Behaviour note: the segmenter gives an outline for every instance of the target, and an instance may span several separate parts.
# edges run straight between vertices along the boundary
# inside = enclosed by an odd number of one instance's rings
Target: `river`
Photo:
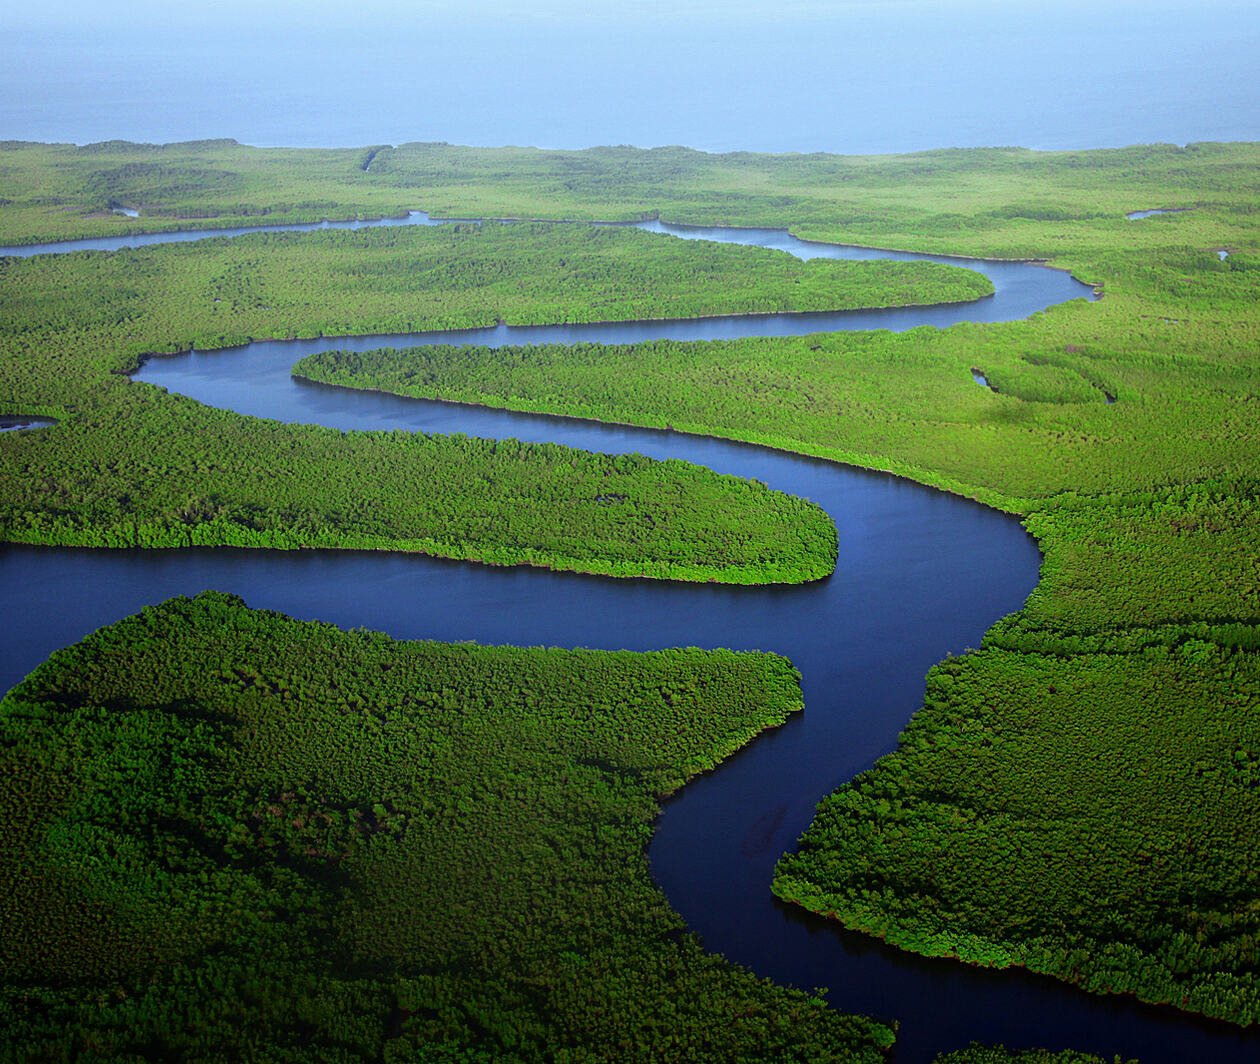
[[[1151,1061],[1253,1061],[1260,1055],[1260,1036],[1123,999],[1092,997],[1050,979],[913,957],[778,903],[768,891],[773,865],[810,821],[817,800],[888,751],[923,695],[923,675],[935,660],[975,645],[992,621],[1019,607],[1037,580],[1040,554],[1016,520],[971,502],[895,478],[743,444],[685,435],[357,392],[292,379],[288,367],[314,349],[460,341],[486,343],[787,335],[829,329],[946,325],[959,320],[1010,320],[1091,291],[1064,273],[1031,264],[943,260],[974,266],[994,279],[996,295],[970,304],[837,314],[730,317],[696,321],[490,329],[475,333],[258,343],[228,351],[151,359],[137,379],[253,415],[346,428],[399,428],[556,442],[599,451],[681,458],[811,498],[828,510],[840,532],[837,574],[812,585],[751,588],[630,581],[368,552],[273,552],[237,550],[109,551],[0,547],[0,588],[10,603],[34,599],[50,608],[27,610],[4,646],[0,683],[7,687],[52,651],[151,602],[212,588],[239,593],[251,605],[412,638],[642,650],[677,645],[773,650],[789,656],[802,672],[806,712],[753,744],[667,802],[649,852],[654,873],[670,900],[708,947],[783,982],[830,988],[834,1007],[901,1021],[896,1061],[921,1061],[974,1040],[1083,1049]],[[737,240],[810,256],[881,257],[886,253],[802,243],[777,230],[700,230],[644,223],[677,236]]]

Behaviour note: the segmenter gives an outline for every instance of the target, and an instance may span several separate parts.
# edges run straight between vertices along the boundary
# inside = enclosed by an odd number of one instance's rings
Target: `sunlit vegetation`
[[[336,373],[337,382],[389,383],[391,390],[535,410],[607,418],[730,436],[902,473],[981,496],[1005,509],[1027,510],[1038,500],[1066,492],[1120,492],[1260,472],[1260,455],[1239,445],[1253,411],[1259,371],[1250,357],[1260,336],[1251,308],[1260,297],[1260,273],[1241,254],[1221,264],[1214,256],[1176,254],[1164,261],[1166,272],[1198,269],[1197,288],[1210,298],[1222,324],[1197,317],[1180,327],[1164,324],[1158,312],[1190,314],[1188,307],[1124,292],[1119,279],[1100,303],[1058,306],[1025,322],[915,329],[901,335],[882,331],[692,343],[664,341],[632,346],[587,344],[516,349],[422,349],[372,356],[319,356],[303,362],[303,373]],[[980,365],[991,381],[1027,375],[1023,395],[976,388],[969,371]],[[1119,398],[1107,406],[1104,392]]]
[[[53,656],[0,703],[0,1047],[27,1060],[166,1059],[293,1061],[737,1059],[876,1062],[892,1033],[878,1024],[832,1012],[816,995],[779,988],[702,951],[650,879],[644,848],[660,798],[802,707],[791,663],[777,656],[688,649],[641,654],[408,643],[247,609],[231,596],[209,593],[148,608]]]
[[[531,564],[603,574],[747,583],[811,581],[831,573],[836,557],[835,529],[820,508],[751,483],[679,463],[587,455],[570,449],[400,434],[352,434],[256,421],[131,384],[121,377],[148,352],[229,346],[255,338],[637,316],[657,310],[680,315],[827,305],[830,286],[840,301],[896,291],[911,275],[848,270],[849,263],[804,264],[763,250],[675,241],[633,230],[569,226],[486,226],[276,235],[127,251],[0,261],[0,407],[53,415],[63,422],[55,430],[0,445],[0,536],[44,544],[111,546],[385,547],[502,564]],[[923,283],[972,284],[972,272],[930,265]],[[675,293],[656,302],[655,290]]]
[[[782,859],[775,879],[777,895],[918,952],[998,966],[1018,964],[1060,976],[1095,991],[1121,991],[1247,1024],[1260,1019],[1260,985],[1254,964],[1260,926],[1256,903],[1260,865],[1260,628],[1201,624],[1137,629],[1105,635],[1053,638],[1006,624],[989,635],[982,651],[940,664],[929,676],[925,708],[904,732],[900,750],[823,803],[798,852]]]
[[[14,472],[0,500],[0,533],[9,540],[40,544],[122,547],[235,546],[278,549],[341,548],[404,550],[502,565],[525,564],[615,576],[749,583],[819,580],[833,571],[837,548],[835,526],[817,506],[739,478],[721,477],[687,463],[591,454],[555,445],[404,433],[346,433],[315,427],[291,427],[201,407],[190,400],[124,393],[106,409],[78,409],[50,446],[43,439],[6,444],[3,459]]]
[[[211,225],[227,226],[405,214],[408,208],[396,189],[366,187],[361,194],[353,191],[353,181],[366,178],[361,166],[371,150],[257,151],[228,139],[159,146],[113,141],[81,147],[0,141],[0,158],[3,162],[0,193],[6,199],[0,231],[2,243],[26,243],[47,238],[97,236]],[[121,208],[140,210],[138,219],[114,213]]]
[[[1201,231],[1216,224],[1199,210],[1129,222],[1124,215],[1153,203],[1180,208],[1254,203],[1257,185],[1255,144],[1149,145],[1102,151],[1037,152],[1016,148],[929,151],[895,156],[711,154],[675,146],[648,150],[610,146],[581,151],[469,147],[424,143],[331,150],[253,148],[226,141],[156,146],[114,141],[81,147],[0,141],[0,241],[8,243],[143,231],[395,215],[422,208],[438,216],[629,220],[655,216],[704,224],[790,226],[799,233],[887,246],[927,247],[948,253],[1059,256],[1101,231],[1130,248],[1160,245],[1169,225]],[[143,209],[137,220],[110,213],[112,205]],[[361,166],[374,151],[368,172]]]

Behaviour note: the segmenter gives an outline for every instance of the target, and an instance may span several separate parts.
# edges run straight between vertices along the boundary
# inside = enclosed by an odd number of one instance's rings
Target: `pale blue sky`
[[[763,25],[804,20],[843,20],[857,13],[892,12],[924,16],[987,10],[1034,19],[1051,12],[1089,12],[1125,19],[1178,10],[1188,17],[1207,18],[1224,11],[1256,12],[1254,0],[1203,0],[1193,4],[1180,0],[774,0],[556,0],[354,0],[225,0],[173,3],[168,0],[132,0],[124,5],[78,0],[47,0],[38,4],[8,5],[0,13],[0,27],[51,27],[141,24],[162,26],[285,23],[314,27],[340,28],[366,25],[492,22],[496,23],[641,25],[689,22]]]
[[[215,4],[136,0],[126,5],[48,0],[0,8],[0,138],[88,141],[118,137],[158,141],[227,135],[258,144],[337,145],[421,140],[575,148],[603,143],[684,144],[710,150],[877,152],[995,144],[1051,148],[1107,146],[1149,141],[1260,139],[1260,23],[1256,0],[1052,0],[780,0],[774,4],[737,0],[620,0],[616,4],[576,0],[446,0],[412,3],[395,0],[224,0]]]

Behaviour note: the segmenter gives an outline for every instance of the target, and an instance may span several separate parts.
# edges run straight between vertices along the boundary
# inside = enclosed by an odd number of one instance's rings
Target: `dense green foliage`
[[[0,194],[4,199],[0,241],[12,243],[200,227],[310,221],[333,217],[404,215],[408,208],[395,189],[352,191],[356,173],[361,184],[367,150],[257,151],[227,139],[159,146],[113,141],[81,147],[0,141]],[[141,210],[138,219],[112,212],[118,206]]]
[[[675,241],[632,230],[570,226],[488,226],[268,235],[116,253],[0,260],[0,408],[59,417],[56,430],[0,443],[0,536],[24,542],[108,546],[210,545],[391,548],[505,564],[525,563],[604,574],[745,583],[813,580],[831,573],[836,557],[835,529],[821,509],[758,485],[679,463],[587,455],[570,449],[401,434],[352,434],[268,423],[206,408],[121,378],[149,351],[228,346],[255,337],[309,335],[631,316],[649,312],[648,288],[675,291],[665,308],[678,314],[777,308],[823,297],[829,285],[854,276],[845,269],[814,269],[762,250]],[[873,292],[864,280],[849,294]],[[946,268],[948,278],[976,275]]]
[[[710,316],[722,314],[843,309],[975,299],[993,292],[989,279],[963,268],[923,262],[804,261],[762,248],[675,239],[629,227],[550,224],[468,223],[448,226],[268,233],[104,253],[86,252],[29,259],[0,259],[9,330],[89,329],[115,332],[124,349],[135,352],[157,330],[167,345],[228,346],[252,338],[400,332],[522,324]]]
[[[703,952],[651,882],[644,849],[659,798],[802,707],[795,672],[782,657],[689,649],[640,654],[394,642],[380,634],[298,622],[210,593],[148,609],[56,654],[0,702],[0,1049],[25,1059],[466,1060],[878,1060],[892,1033],[876,1024],[835,1014],[817,997],[776,987]]]
[[[796,582],[826,577],[834,568],[837,545],[834,525],[818,507],[751,481],[718,476],[688,463],[586,453],[562,446],[405,433],[353,433],[251,420],[174,397],[151,405],[145,390],[99,410],[78,412],[50,444],[42,433],[3,448],[12,475],[0,500],[0,536],[27,543],[119,547],[235,546],[292,549],[313,547],[404,550],[502,565],[526,564],[616,576],[747,583]]]
[[[900,749],[823,803],[798,852],[782,858],[774,884],[777,895],[922,953],[999,966],[1018,964],[1060,976],[1095,991],[1122,991],[1248,1024],[1260,1019],[1260,985],[1255,960],[1260,937],[1260,668],[1260,627],[1181,625],[1058,640],[1009,622],[990,633],[981,651],[940,665],[930,673],[925,708],[904,732]]]
[[[392,390],[534,410],[625,421],[749,439],[792,450],[902,473],[981,497],[1005,509],[1029,510],[1064,492],[1097,494],[1161,488],[1177,483],[1260,473],[1260,452],[1239,445],[1252,421],[1260,371],[1250,356],[1260,343],[1260,323],[1251,311],[1260,297],[1260,273],[1242,253],[1222,263],[1208,253],[1167,255],[1165,271],[1197,270],[1197,283],[1223,321],[1164,325],[1159,312],[1188,314],[1187,304],[1124,292],[1118,280],[1101,302],[1064,304],[1023,322],[916,329],[898,334],[882,331],[692,343],[479,349],[420,349],[348,360],[324,355],[304,362],[304,374],[337,372],[337,382],[387,386]],[[970,377],[974,365],[992,377],[1052,367],[1079,381],[1079,391],[1036,398],[981,389]],[[1045,377],[1042,390],[1050,394],[1054,378]],[[1104,390],[1119,398],[1107,406]],[[1030,372],[1024,392],[1037,384]]]

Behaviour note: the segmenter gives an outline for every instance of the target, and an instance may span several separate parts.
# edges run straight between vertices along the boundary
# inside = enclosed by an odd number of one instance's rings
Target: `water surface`
[[[1155,216],[1169,214],[1183,213],[1187,212],[1190,208],[1158,208],[1133,211],[1126,214],[1126,219],[1133,221],[1140,220]]]

